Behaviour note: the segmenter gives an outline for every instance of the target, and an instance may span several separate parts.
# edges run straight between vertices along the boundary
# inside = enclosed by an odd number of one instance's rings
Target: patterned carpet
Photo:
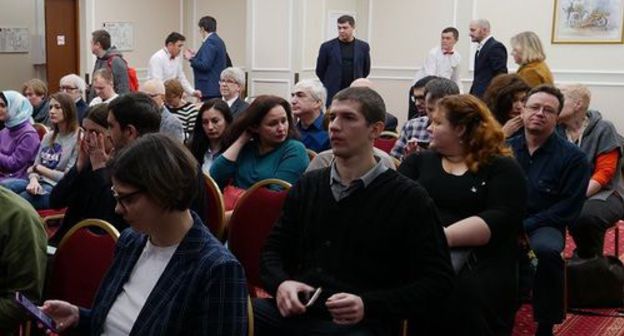
[[[620,318],[596,316],[589,316],[573,314],[567,314],[565,321],[561,324],[555,327],[555,335],[562,336],[624,336],[624,317]],[[528,335],[534,335],[535,331],[535,323],[533,322],[532,309],[531,305],[525,304],[518,311],[513,332],[513,336]],[[610,229],[605,237],[605,246],[604,250],[605,254],[613,255],[615,251],[615,229]],[[620,259],[624,261],[624,254],[622,253],[624,249],[624,222],[620,221],[618,224],[620,228],[619,242],[620,248]],[[574,248],[574,243],[569,235],[566,242],[565,257],[570,257]],[[615,309],[593,309],[592,311],[608,313],[616,313]]]

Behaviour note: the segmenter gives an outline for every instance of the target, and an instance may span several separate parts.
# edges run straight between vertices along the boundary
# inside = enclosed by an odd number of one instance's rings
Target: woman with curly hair
[[[516,305],[517,280],[516,239],[522,224],[526,199],[526,188],[522,170],[512,157],[511,149],[507,147],[501,128],[485,105],[478,99],[469,95],[455,95],[443,98],[438,102],[428,129],[431,135],[430,151],[419,152],[407,157],[399,168],[400,172],[418,182],[426,189],[437,207],[458,277],[457,285],[448,302],[441,303],[443,312],[437,315],[455,323],[435,323],[437,334],[498,335],[511,333]],[[450,330],[439,331],[440,325]]]
[[[502,130],[506,138],[513,137],[523,126],[522,120],[520,116],[526,95],[530,88],[528,84],[517,74],[503,74],[495,77],[488,87],[484,95],[483,100],[493,114],[496,119],[502,126]]]

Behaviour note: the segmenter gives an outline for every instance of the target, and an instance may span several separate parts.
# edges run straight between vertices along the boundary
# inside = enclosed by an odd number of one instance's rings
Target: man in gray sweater
[[[95,73],[98,69],[109,68],[113,75],[114,91],[119,94],[126,93],[130,91],[128,75],[128,66],[121,53],[113,46],[111,46],[111,36],[106,30],[97,30],[92,32],[91,51],[97,58],[94,66],[93,73]],[[94,90],[89,90],[88,99],[89,103],[95,96]]]

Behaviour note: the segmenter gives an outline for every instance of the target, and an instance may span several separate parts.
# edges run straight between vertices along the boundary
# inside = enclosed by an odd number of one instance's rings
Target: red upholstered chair
[[[375,139],[374,146],[379,149],[382,150],[387,153],[390,153],[393,147],[399,136],[397,133],[389,131],[383,131],[377,139]]]
[[[115,244],[119,236],[119,232],[110,224],[104,221],[96,219],[85,219],[77,224],[63,237],[56,250],[52,272],[49,280],[47,298],[64,300],[85,308],[91,307],[97,290],[105,274],[112,262]]]
[[[217,184],[209,175],[204,173],[204,183],[206,187],[208,202],[206,209],[207,226],[214,236],[221,241],[224,241],[225,235],[225,208],[223,196]]]
[[[65,215],[66,208],[61,209],[46,209],[37,211],[43,222],[45,226],[46,234],[47,232],[48,239],[51,239],[56,233],[58,229],[61,225]]]
[[[242,197],[236,205],[228,226],[228,245],[231,251],[244,267],[251,297],[266,296],[260,278],[260,254],[266,239],[271,230],[274,223],[280,215],[290,184],[284,181],[276,179],[267,179],[254,184]],[[266,187],[278,185],[284,190],[276,191]]]
[[[44,124],[38,123],[34,123],[33,126],[37,132],[40,140],[42,140],[45,135],[49,132],[49,130]]]

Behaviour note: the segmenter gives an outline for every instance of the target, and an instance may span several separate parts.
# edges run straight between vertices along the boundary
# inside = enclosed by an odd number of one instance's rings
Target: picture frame
[[[551,41],[554,44],[620,44],[624,43],[624,0],[554,0],[553,19]]]

